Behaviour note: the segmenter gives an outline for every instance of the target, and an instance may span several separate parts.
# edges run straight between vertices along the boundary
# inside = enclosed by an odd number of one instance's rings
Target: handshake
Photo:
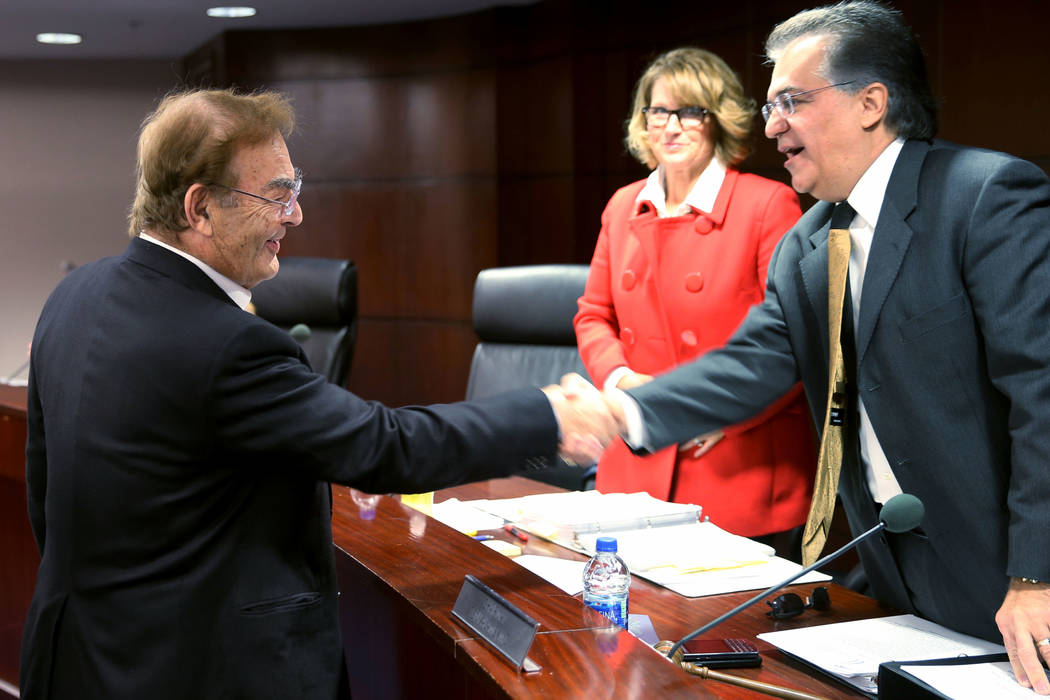
[[[549,399],[559,424],[561,435],[559,454],[569,464],[591,464],[595,462],[609,443],[626,429],[622,407],[617,398],[605,395],[579,375],[573,373],[563,376],[560,385],[550,385],[542,389]]]

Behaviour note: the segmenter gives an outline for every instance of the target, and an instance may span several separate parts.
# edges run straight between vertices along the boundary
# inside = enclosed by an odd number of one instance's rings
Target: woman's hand
[[[699,436],[683,444],[679,448],[680,453],[695,449],[692,455],[693,458],[698,458],[710,451],[714,446],[725,437],[725,433],[719,430],[717,430],[705,435]]]

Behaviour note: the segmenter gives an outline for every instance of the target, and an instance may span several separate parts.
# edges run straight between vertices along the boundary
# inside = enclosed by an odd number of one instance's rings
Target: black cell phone
[[[761,658],[758,648],[745,639],[709,639],[705,640],[691,640],[683,645],[683,660],[711,668],[756,667],[761,665]]]

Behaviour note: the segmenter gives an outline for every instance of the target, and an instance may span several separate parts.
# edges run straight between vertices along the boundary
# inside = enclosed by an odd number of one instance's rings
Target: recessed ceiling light
[[[50,44],[69,45],[81,43],[82,39],[81,35],[70,33],[47,32],[49,33],[40,33],[36,35],[36,39],[39,43]]]
[[[229,18],[240,18],[251,17],[256,14],[256,9],[252,7],[239,6],[232,6],[228,7],[214,7],[206,9],[208,17]]]

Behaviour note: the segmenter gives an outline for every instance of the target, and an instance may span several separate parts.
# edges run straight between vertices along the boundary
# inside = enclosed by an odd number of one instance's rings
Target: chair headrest
[[[577,311],[577,299],[583,294],[590,266],[574,264],[551,264],[493,268],[481,271],[475,283],[473,301],[473,326],[481,341],[554,345],[577,345],[572,320]]]
[[[290,326],[300,323],[320,327],[337,327],[349,325],[356,316],[357,300],[357,268],[350,260],[307,257],[285,257],[280,259],[280,267],[277,276],[257,285],[252,291],[252,300],[258,315],[280,326]]]

